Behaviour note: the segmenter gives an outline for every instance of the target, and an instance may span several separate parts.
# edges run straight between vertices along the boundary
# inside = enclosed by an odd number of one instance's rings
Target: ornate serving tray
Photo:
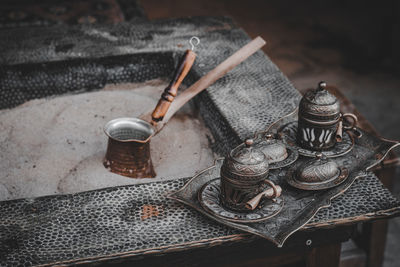
[[[342,194],[353,184],[355,180],[366,176],[368,170],[379,163],[387,154],[390,150],[399,145],[400,143],[379,138],[359,129],[361,134],[360,138],[355,139],[353,148],[349,151],[344,156],[332,158],[338,165],[348,169],[350,175],[337,186],[330,189],[318,191],[306,191],[297,189],[289,185],[286,180],[289,167],[269,171],[274,174],[269,177],[275,184],[279,184],[282,188],[282,195],[285,200],[285,204],[280,213],[266,221],[250,223],[242,223],[226,220],[214,214],[203,208],[198,199],[197,195],[200,189],[207,183],[219,177],[220,173],[221,160],[217,160],[215,165],[203,171],[194,177],[182,188],[168,197],[174,199],[188,205],[216,221],[231,227],[255,234],[274,242],[277,246],[281,247],[289,236],[309,222],[319,209],[331,206],[331,200]],[[270,126],[266,131],[277,132],[288,123],[292,123],[296,118],[297,114],[297,110]],[[298,159],[295,164],[300,164],[307,160],[307,156]]]

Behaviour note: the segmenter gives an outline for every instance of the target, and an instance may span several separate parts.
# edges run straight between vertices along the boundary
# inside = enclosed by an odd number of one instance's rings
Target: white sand
[[[211,136],[202,123],[193,113],[189,106],[184,107],[157,136],[151,139],[151,154],[158,177],[151,179],[132,179],[114,174],[105,169],[102,164],[107,144],[107,138],[103,131],[104,124],[109,120],[120,117],[139,117],[143,112],[153,109],[166,83],[159,81],[153,81],[145,84],[129,84],[122,87],[126,89],[117,89],[113,86],[108,86],[104,90],[96,92],[62,96],[50,99],[33,100],[13,109],[0,111],[0,200],[40,196],[54,194],[72,193],[113,186],[164,180],[191,176],[213,163],[215,157],[209,147],[207,136]]]

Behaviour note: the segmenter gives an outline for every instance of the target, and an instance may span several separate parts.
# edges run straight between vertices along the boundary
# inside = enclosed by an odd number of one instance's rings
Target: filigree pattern
[[[338,176],[340,172],[340,171],[337,165],[332,162],[328,161],[321,162],[317,161],[314,161],[309,164],[307,164],[304,168],[300,168],[298,171],[298,180],[300,179],[305,182],[320,182],[329,180]]]
[[[241,145],[231,151],[230,155],[231,159],[232,159],[242,164],[251,165],[257,164],[265,160],[265,155],[257,149],[253,149],[253,147],[247,148],[243,146],[245,145]]]
[[[248,165],[244,165],[236,162],[230,161],[226,163],[226,168],[231,172],[239,174],[239,173],[245,175],[259,175],[267,172],[265,171],[268,170],[268,165],[266,164]]]
[[[336,104],[332,107],[332,106],[329,107],[321,105],[314,105],[308,104],[307,107],[304,107],[307,111],[313,114],[324,114],[328,116],[339,112],[336,112],[339,110],[339,106],[340,105]],[[338,114],[337,118],[339,116]]]

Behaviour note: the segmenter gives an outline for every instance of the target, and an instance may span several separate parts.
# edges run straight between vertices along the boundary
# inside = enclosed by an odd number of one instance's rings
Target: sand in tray
[[[173,179],[192,176],[197,172],[213,164],[214,156],[209,146],[208,139],[210,135],[200,119],[196,117],[190,107],[185,107],[173,117],[165,128],[151,140],[151,154],[158,177],[151,179],[132,179],[109,172],[102,164],[108,140],[102,128],[109,120],[120,117],[139,117],[143,112],[152,110],[167,83],[159,81],[153,81],[145,84],[135,84],[119,85],[119,90],[110,85],[101,91],[61,96],[49,99],[32,100],[16,108],[0,111],[0,200],[42,196],[44,195],[72,193],[114,186]]]

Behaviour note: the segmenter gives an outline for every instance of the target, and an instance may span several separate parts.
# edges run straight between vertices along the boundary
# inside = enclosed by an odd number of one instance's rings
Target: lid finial
[[[320,83],[319,81],[318,87],[318,91],[320,91],[325,90],[327,85],[325,81],[321,81]]]
[[[246,147],[251,147],[253,145],[254,141],[253,139],[246,139],[245,142]]]

